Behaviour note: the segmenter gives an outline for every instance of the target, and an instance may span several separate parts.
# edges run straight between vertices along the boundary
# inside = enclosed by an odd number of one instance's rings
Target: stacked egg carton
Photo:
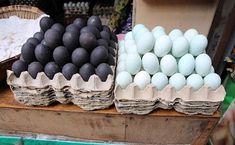
[[[124,41],[119,41],[119,55],[118,60],[115,93],[115,105],[118,111],[122,113],[145,114],[149,113],[157,108],[169,109],[173,108],[177,111],[192,115],[193,114],[200,114],[211,115],[218,109],[225,96],[225,91],[221,83],[221,79],[214,71],[210,57],[204,52],[207,45],[207,38],[194,29],[189,29],[183,34],[181,30],[177,29],[172,30],[167,36],[163,27],[157,26],[150,32],[143,24],[139,24],[134,27],[132,32],[126,33]]]
[[[112,14],[113,14],[114,8],[113,3],[108,2],[110,3],[105,2],[107,3],[100,2],[100,3],[98,2],[93,8],[92,14],[93,13],[95,15],[99,16],[103,24],[108,25]]]
[[[85,110],[103,109],[108,107],[113,104],[114,77],[115,78],[117,38],[115,34],[110,30],[108,26],[102,25],[101,21],[98,16],[91,16],[87,21],[81,18],[75,19],[73,23],[65,27],[62,24],[56,23],[49,17],[43,17],[40,21],[40,25],[41,31],[34,34],[34,36],[28,39],[22,47],[20,60],[15,61],[12,66],[12,70],[7,70],[7,82],[14,94],[15,99],[20,103],[31,106],[47,106],[55,102],[59,102],[64,104],[73,103]]]
[[[114,79],[113,75],[109,75],[106,81],[103,83],[97,75],[92,75],[86,83],[79,74],[74,74],[70,81],[64,77],[62,73],[57,73],[52,80],[47,77],[44,72],[39,73],[36,79],[33,79],[28,72],[22,72],[18,79],[12,71],[8,70],[8,77],[7,81],[11,88],[17,101],[23,104],[30,106],[47,106],[57,101],[63,104],[67,104],[72,102],[85,110],[103,109],[109,107],[113,102],[113,97]],[[112,68],[114,72],[114,67],[112,67]]]
[[[81,15],[88,15],[89,8],[90,6],[89,7],[89,2],[84,2],[86,1],[80,2],[76,2],[78,3],[73,2],[69,1],[71,2],[65,3],[64,4],[63,8],[65,13],[65,17],[69,17]]]

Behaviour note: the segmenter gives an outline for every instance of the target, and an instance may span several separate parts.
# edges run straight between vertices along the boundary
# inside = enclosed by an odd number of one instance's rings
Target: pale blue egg
[[[208,41],[206,37],[204,35],[200,34],[201,35],[196,35],[195,38],[194,36],[190,42],[190,46],[189,51],[193,56],[198,56],[200,54],[204,53],[206,46],[207,48]]]
[[[198,31],[197,30],[192,28],[193,29],[189,29],[184,33],[184,37],[188,40],[189,43],[192,39],[192,38],[196,36],[197,34],[198,36]]]
[[[189,44],[186,38],[182,36],[183,37],[179,37],[177,38],[173,41],[172,50],[172,55],[179,58],[180,57],[187,53],[188,53],[189,48]]]
[[[131,82],[132,84],[132,77],[128,72],[124,71],[123,71],[119,73],[116,78],[116,84],[122,88],[123,89],[125,89]]]
[[[154,52],[158,57],[162,57],[164,56],[170,52],[172,47],[172,42],[169,36],[165,35],[162,36],[156,40],[154,47]]]
[[[154,46],[155,41],[154,37],[151,32],[147,32],[145,33],[140,37],[140,41],[137,41],[137,47],[138,53],[143,55],[144,54],[152,50]]]
[[[183,32],[179,29],[173,29],[169,34],[169,36],[174,43],[174,40],[178,38],[178,37],[182,37],[183,36]]]
[[[144,89],[149,83],[150,85],[151,78],[149,74],[145,71],[141,71],[137,73],[134,78],[134,82],[140,89]]]
[[[195,66],[195,61],[194,57],[190,54],[185,54],[184,56],[179,59],[178,64],[178,69],[180,73],[186,76],[187,76],[193,73]]]
[[[160,64],[161,71],[166,75],[169,76],[171,76],[177,72],[177,64],[176,60],[173,56],[168,54],[169,55],[166,55],[161,59]]]
[[[208,86],[211,90],[216,90],[221,84],[221,79],[219,75],[215,73],[211,73],[209,74],[205,77],[204,78],[204,84]]]
[[[196,57],[195,62],[195,67],[196,73],[202,76],[203,77],[210,73],[212,64],[210,57],[206,54],[204,53]]]
[[[125,64],[125,67],[127,71],[128,72],[132,75],[134,75],[138,73],[140,71],[141,67],[141,57],[137,54],[128,54],[127,57]]]
[[[154,53],[146,53],[142,58],[142,65],[145,71],[152,75],[158,72],[159,70],[159,63],[158,59]]]
[[[173,75],[172,75],[169,80],[169,84],[177,91],[181,90],[185,85],[186,84],[186,80],[184,76],[185,75],[179,74],[181,73],[177,73]]]
[[[194,74],[190,75],[187,79],[187,85],[191,86],[193,90],[193,91],[197,91],[198,90],[203,86],[204,82],[202,77],[198,74]]]
[[[152,76],[151,83],[158,89],[156,90],[161,90],[168,84],[168,80],[167,76],[163,73],[161,72],[159,72],[155,74]]]

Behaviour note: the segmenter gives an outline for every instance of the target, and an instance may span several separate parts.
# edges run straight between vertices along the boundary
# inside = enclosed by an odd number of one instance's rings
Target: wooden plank
[[[163,26],[166,30],[166,32],[170,32],[172,29],[177,28],[182,29],[180,30],[185,31],[190,28],[194,28],[198,30],[201,34],[207,35],[211,26],[212,21],[218,4],[219,0],[193,0],[195,1],[187,0],[176,0],[172,1],[160,0],[134,0],[133,15],[133,24],[136,24],[141,23],[146,25],[147,27],[152,29],[154,26],[159,25]]]
[[[83,139],[94,140],[126,142],[160,144],[171,144],[175,143],[194,144],[192,143],[199,144],[204,143],[207,141],[209,134],[217,123],[220,117],[219,111],[212,116],[197,115],[189,116],[177,112],[173,110],[166,110],[160,109],[155,111],[148,115],[120,115],[113,106],[109,109],[94,111],[84,111],[74,105],[68,105],[56,104],[52,106],[44,107],[26,107],[18,103],[13,98],[13,94],[6,88],[0,90],[0,130],[38,133],[65,136]]]

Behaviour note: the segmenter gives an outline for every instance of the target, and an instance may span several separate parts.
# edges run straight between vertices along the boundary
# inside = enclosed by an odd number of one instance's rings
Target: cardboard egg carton
[[[210,115],[214,113],[218,108],[220,104],[224,99],[226,93],[222,85],[214,91],[211,90],[205,85],[198,90],[194,92],[190,86],[184,86],[181,90],[177,91],[170,85],[167,85],[163,90],[159,91],[151,84],[142,90],[136,85],[133,83],[129,85],[124,90],[120,86],[116,86],[114,94],[115,98],[114,100],[116,108],[120,113],[127,114],[147,114],[157,108],[170,109],[174,108],[176,111],[191,115],[196,114],[201,114]]]
[[[47,106],[55,102],[59,102],[63,104],[73,103],[85,110],[89,110],[100,109],[106,108],[113,104],[114,76],[115,78],[115,66],[111,66],[114,75],[108,75],[107,81],[102,82],[99,77],[95,74],[91,76],[86,83],[79,74],[74,74],[70,80],[68,80],[64,77],[62,73],[57,73],[52,80],[47,77],[44,72],[40,72],[34,80],[27,71],[21,73],[20,77],[18,79],[13,72],[7,69],[7,82],[14,94],[15,99],[19,102],[26,105],[31,106]]]

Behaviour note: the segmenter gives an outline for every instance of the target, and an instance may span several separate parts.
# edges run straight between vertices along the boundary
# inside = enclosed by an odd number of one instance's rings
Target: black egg
[[[44,33],[42,32],[37,32],[32,36],[35,38],[40,42],[42,41],[44,37]]]
[[[103,46],[99,46],[97,47],[91,52],[90,59],[90,63],[95,66],[97,66],[101,63],[107,62],[108,58],[108,53],[107,49]]]
[[[83,27],[80,32],[83,33],[87,32],[91,33],[95,35],[97,39],[101,38],[101,36],[99,30],[94,26],[85,26],[87,27]]]
[[[56,23],[52,25],[51,29],[52,29],[56,30],[62,34],[64,33],[65,29],[63,25],[59,23]]]
[[[35,52],[35,46],[33,44],[29,43],[25,43],[22,47],[21,50],[21,54],[25,62],[30,63],[34,61],[35,59],[35,55],[34,50]]]
[[[45,45],[45,46],[49,47],[47,44],[47,43],[44,38],[41,42],[41,44]]]
[[[80,29],[86,26],[86,21],[84,19],[80,18],[76,18],[73,22],[73,24],[74,24]]]
[[[39,43],[38,39],[32,37],[26,40],[28,41],[25,42],[29,43],[34,44],[32,45],[37,46]]]
[[[115,56],[115,53],[114,48],[110,47],[108,47],[108,52],[113,56]]]
[[[109,33],[105,31],[101,31],[100,34],[102,39],[104,39],[109,42],[110,38],[110,34]]]
[[[84,64],[81,68],[80,67],[79,73],[83,79],[84,81],[88,81],[91,75],[95,74],[95,69],[93,65],[89,63]]]
[[[112,32],[110,36],[111,40],[112,40],[117,43],[118,43],[118,39],[115,33]]]
[[[81,48],[77,48],[73,51],[72,56],[72,61],[76,66],[81,67],[81,66],[89,61],[89,53],[85,50],[87,49]]]
[[[98,28],[100,32],[102,29],[102,23],[99,17],[97,16],[92,16],[88,19],[87,24],[87,25],[92,26],[94,26]]]
[[[106,81],[109,74],[113,75],[113,72],[111,68],[108,64],[104,63],[100,63],[102,64],[99,64],[95,71],[97,75],[98,75],[101,80],[102,81]]]
[[[115,59],[114,58],[110,53],[108,59],[108,64],[114,66],[115,64]]]
[[[115,49],[116,49],[116,43],[112,40],[109,41],[109,46]]]
[[[67,80],[70,80],[74,74],[76,74],[78,71],[77,65],[76,67],[75,65],[71,63],[68,63],[64,65],[62,69],[62,73]]]
[[[71,24],[67,26],[66,29],[67,33],[69,31],[70,32],[77,33],[75,34],[79,35],[80,30],[75,24]]]
[[[36,58],[40,63],[45,64],[51,60],[52,58],[52,53],[50,49],[50,48],[47,47],[47,46],[40,44],[36,46],[35,50],[35,54]]]
[[[79,38],[79,42],[81,46],[89,51],[96,47],[97,45],[97,41],[95,35],[91,33],[85,32],[87,33],[81,33],[80,37]]]
[[[63,46],[59,46],[55,48],[53,52],[53,56],[54,60],[58,65],[62,66],[67,63],[70,59],[70,55],[68,49]]]
[[[108,42],[104,39],[98,39],[97,42],[98,46],[105,46],[107,49],[109,47]]]
[[[56,30],[52,29],[48,29],[50,30],[47,30],[44,36],[44,38],[48,47],[52,49],[53,49],[61,44],[61,39],[62,41],[61,37],[62,39],[62,34]]]
[[[20,60],[15,61],[12,65],[12,70],[17,78],[18,77],[19,77],[21,73],[21,72],[26,71],[27,71],[27,65],[24,61]]]
[[[103,27],[103,31],[105,31],[109,33],[110,35],[111,33],[111,31],[109,27],[105,25],[101,26]]]
[[[50,62],[45,65],[44,70],[45,73],[49,79],[53,79],[54,75],[59,72],[60,72],[60,68],[59,65],[54,62]]]
[[[54,21],[49,17],[44,17],[42,18],[41,18],[40,22],[40,26],[43,31],[46,32],[54,23]]]
[[[62,40],[65,47],[71,52],[79,45],[79,40],[78,42],[79,36],[77,35],[78,34],[70,31],[68,31],[64,33]]]
[[[28,72],[31,76],[32,78],[36,79],[36,77],[39,72],[43,72],[44,69],[42,64],[39,62],[35,61],[35,62],[30,63],[28,67]]]

